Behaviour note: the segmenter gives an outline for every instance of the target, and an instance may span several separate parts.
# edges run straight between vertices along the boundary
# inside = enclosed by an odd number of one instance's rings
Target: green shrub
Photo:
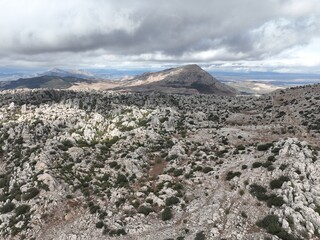
[[[125,230],[123,229],[113,229],[109,231],[109,236],[117,236],[126,235],[127,234]]]
[[[177,204],[180,202],[179,198],[175,197],[176,196],[172,196],[166,199],[166,206],[169,206]]]
[[[266,143],[264,144],[260,144],[257,146],[257,150],[260,151],[266,151],[272,146],[274,145],[271,143]]]
[[[274,194],[272,194],[268,197],[267,204],[269,207],[274,206],[279,207],[281,206],[285,203],[282,197],[278,196]]]
[[[153,213],[153,209],[149,207],[145,206],[140,206],[138,210],[138,213],[144,214],[146,216],[150,214],[152,211]]]
[[[260,162],[255,162],[252,164],[252,168],[258,168],[262,166],[262,163]]]
[[[118,165],[119,164],[115,161],[113,161],[109,163],[109,166],[112,168],[116,168]]]
[[[15,208],[15,204],[11,202],[7,202],[9,203],[4,204],[2,208],[0,210],[1,213],[3,214],[13,211]]]
[[[30,206],[25,204],[18,206],[15,210],[16,215],[18,216],[24,214],[25,214],[30,211]]]
[[[199,232],[196,234],[196,235],[194,240],[205,240],[205,233],[204,235],[203,231]]]
[[[202,171],[203,169],[203,167],[201,166],[197,166],[193,167],[193,170],[196,171]]]
[[[212,167],[208,167],[208,166],[202,169],[204,170],[201,170],[205,173],[208,173],[214,170],[213,169]]]
[[[181,190],[185,187],[179,182],[177,183],[176,183],[173,189],[177,191],[180,190]]]
[[[241,172],[234,172],[230,171],[227,173],[226,180],[230,181],[228,180],[230,180],[234,178],[234,177],[238,177],[241,176]]]
[[[261,201],[265,201],[269,198],[268,197],[266,193],[267,191],[265,187],[264,189],[264,187],[257,184],[251,184],[250,187],[250,192],[253,196],[258,197],[256,198]]]
[[[73,199],[73,195],[68,194],[67,196],[66,194],[66,198],[69,199]]]
[[[37,196],[40,192],[37,188],[33,187],[29,189],[24,193],[23,192],[22,199],[26,201],[27,200],[31,199]]]
[[[8,176],[3,176],[5,177],[0,178],[0,188],[3,188],[9,185],[9,180]]]
[[[245,150],[245,147],[242,145],[238,145],[237,148],[237,150]]]
[[[174,177],[177,177],[183,174],[183,169],[175,169],[173,173]]]
[[[100,206],[98,205],[94,205],[93,203],[89,205],[89,209],[91,214],[94,214],[98,212],[99,209],[100,211]]]
[[[280,239],[287,240],[296,240],[296,238],[292,235],[286,232],[280,225],[278,216],[274,215],[269,215],[257,222],[257,226],[258,226],[267,230],[268,233],[278,236]]]
[[[271,150],[271,152],[277,155],[279,154],[280,148],[275,148]]]
[[[265,168],[267,168],[273,164],[271,163],[273,162],[267,161],[261,165]]]
[[[96,228],[100,229],[103,228],[104,225],[102,221],[100,221],[96,223]]]
[[[258,226],[262,228],[266,229],[271,225],[275,225],[279,224],[279,217],[276,215],[268,215],[261,220],[257,222],[257,226]]]
[[[70,148],[73,147],[73,143],[69,140],[65,140],[60,143],[62,143],[62,147],[60,144],[59,148],[64,151],[66,151]]]
[[[286,169],[288,165],[286,164],[281,164],[279,168],[279,169],[283,171],[284,170]]]
[[[241,169],[242,167],[242,171],[243,170],[247,169],[249,167],[246,165],[242,165]]]
[[[316,212],[320,215],[320,206],[316,205],[316,208],[313,210]]]
[[[271,162],[275,162],[276,158],[275,160],[275,156],[271,155],[272,156],[269,156],[267,160]]]
[[[271,165],[270,166],[269,165],[267,169],[268,171],[272,171],[276,168],[272,165]]]
[[[173,217],[172,212],[170,208],[171,207],[166,207],[163,211],[161,215],[161,219],[164,221],[165,221],[169,220]]]
[[[273,189],[281,188],[284,182],[288,181],[291,179],[287,176],[282,176],[277,179],[272,180],[270,183],[270,188]]]
[[[119,173],[116,180],[116,184],[121,187],[125,186],[126,184],[127,186],[128,181],[127,177],[124,175]]]
[[[242,210],[241,215],[243,218],[248,218],[247,214],[243,211]]]

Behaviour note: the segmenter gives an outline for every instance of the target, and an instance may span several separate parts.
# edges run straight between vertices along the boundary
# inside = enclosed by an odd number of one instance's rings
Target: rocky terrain
[[[260,97],[246,96],[233,97],[208,95],[184,95],[153,93],[122,93],[102,91],[41,90],[10,90],[0,92],[0,233],[2,239],[178,239],[320,239],[320,166],[319,149],[320,127],[320,84],[277,91]]]

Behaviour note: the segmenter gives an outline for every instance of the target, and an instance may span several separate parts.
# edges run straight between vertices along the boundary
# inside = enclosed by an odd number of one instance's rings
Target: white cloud
[[[33,66],[66,66],[70,67],[97,66],[114,66],[148,64],[180,64],[190,62],[211,64],[218,63],[232,63],[237,62],[247,66],[270,66],[274,63],[284,65],[319,66],[319,61],[316,40],[320,39],[320,5],[317,0],[271,0],[267,1],[247,0],[227,0],[223,1],[215,0],[164,0],[160,2],[153,0],[106,0],[0,0],[0,65]]]

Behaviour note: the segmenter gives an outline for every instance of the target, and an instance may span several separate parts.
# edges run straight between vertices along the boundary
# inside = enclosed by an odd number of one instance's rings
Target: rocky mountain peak
[[[216,79],[210,74],[197,65],[196,64],[192,64],[174,68],[167,69],[159,72],[150,73],[146,73],[142,75],[135,77],[123,87],[128,90],[141,92],[153,90],[152,91],[168,93],[191,94],[212,94],[217,95],[232,96],[236,95],[236,90],[222,83]]]

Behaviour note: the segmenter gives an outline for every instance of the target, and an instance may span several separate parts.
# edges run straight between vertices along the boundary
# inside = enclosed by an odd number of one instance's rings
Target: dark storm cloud
[[[223,1],[213,0],[165,0],[161,1],[145,0],[134,1],[72,0],[57,1],[41,0],[0,0],[0,35],[1,39],[0,54],[10,61],[22,59],[29,56],[34,58],[43,59],[44,54],[51,62],[67,53],[75,58],[89,54],[93,57],[109,56],[108,60],[117,58],[130,61],[140,60],[178,62],[188,61],[245,60],[259,60],[279,54],[286,50],[299,46],[306,45],[313,39],[319,37],[319,16],[320,12],[317,1],[313,0],[300,1],[296,0],[271,0],[267,1],[245,0],[227,0]]]

